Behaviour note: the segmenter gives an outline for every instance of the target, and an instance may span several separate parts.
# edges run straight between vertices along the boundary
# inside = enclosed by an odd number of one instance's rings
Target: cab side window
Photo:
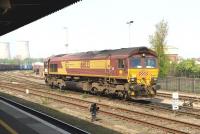
[[[118,68],[123,68],[121,69],[125,68],[125,60],[123,59],[118,59]]]
[[[57,72],[58,68],[57,70],[57,64],[50,64],[50,72]]]

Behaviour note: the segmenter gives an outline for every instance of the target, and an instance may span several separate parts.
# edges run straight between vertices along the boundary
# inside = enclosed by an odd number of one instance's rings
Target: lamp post
[[[69,46],[68,41],[68,28],[67,27],[63,27],[64,31],[65,29],[66,37],[66,43],[64,44],[66,48],[66,53],[67,51],[67,47]]]
[[[125,24],[128,24],[129,28],[129,48],[131,45],[131,24],[135,21],[129,21]]]

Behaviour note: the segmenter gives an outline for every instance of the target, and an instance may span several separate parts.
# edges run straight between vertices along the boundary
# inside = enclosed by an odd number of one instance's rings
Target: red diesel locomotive
[[[93,51],[70,54],[57,55],[50,57],[44,62],[45,77],[45,81],[48,85],[53,86],[57,86],[63,89],[66,85],[67,82],[72,81],[76,82],[81,86],[83,90],[89,91],[94,93],[99,92],[106,94],[115,94],[125,97],[123,98],[138,97],[153,97],[156,95],[156,91],[161,87],[156,84],[159,70],[158,68],[157,57],[155,52],[145,47],[134,47],[132,48],[124,48],[112,50]]]

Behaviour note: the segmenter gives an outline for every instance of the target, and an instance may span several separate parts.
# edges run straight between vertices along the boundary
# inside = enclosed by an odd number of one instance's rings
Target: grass
[[[81,98],[83,98],[84,99],[89,97],[87,93],[84,92],[84,94],[81,94]]]
[[[12,78],[9,79],[10,82],[14,82],[16,80]]]
[[[51,101],[47,98],[42,98],[41,100],[43,105],[48,105],[50,102]]]

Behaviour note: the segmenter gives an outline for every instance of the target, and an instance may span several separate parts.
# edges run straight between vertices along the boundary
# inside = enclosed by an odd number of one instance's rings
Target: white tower
[[[16,43],[16,58],[23,60],[23,59],[30,58],[29,46],[29,42],[27,41],[19,41],[17,42]]]
[[[10,53],[10,47],[9,43],[5,42],[0,42],[0,59],[10,59],[11,58]]]

